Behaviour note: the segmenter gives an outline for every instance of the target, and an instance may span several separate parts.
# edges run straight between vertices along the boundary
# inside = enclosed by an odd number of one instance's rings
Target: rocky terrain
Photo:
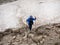
[[[36,29],[35,28],[30,31],[29,31],[28,27],[25,27],[17,29],[8,29],[4,32],[0,32],[0,45],[60,45],[60,23],[55,23],[57,24],[49,24],[43,25],[41,26]]]
[[[0,0],[0,5],[3,4],[15,1],[18,1],[16,0]]]

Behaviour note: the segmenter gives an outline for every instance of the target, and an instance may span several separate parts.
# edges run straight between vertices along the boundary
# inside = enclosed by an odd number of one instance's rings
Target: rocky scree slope
[[[28,27],[25,27],[14,30],[12,29],[8,29],[4,32],[0,32],[0,45],[60,45],[60,23],[55,23],[57,24],[50,24],[39,26],[36,30],[35,28],[31,30],[33,31],[29,31]]]

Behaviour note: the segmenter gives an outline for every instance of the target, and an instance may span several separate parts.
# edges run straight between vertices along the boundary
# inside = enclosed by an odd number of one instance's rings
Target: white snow
[[[32,27],[34,27],[45,24],[52,23],[59,23],[60,21],[60,1],[58,0],[53,1],[55,0],[52,1],[52,0],[49,1],[45,0],[19,0],[14,2],[1,5],[0,6],[0,30],[4,31],[5,29],[10,28],[18,28],[24,26],[23,24],[26,24],[26,20],[30,14],[31,15],[32,15],[36,17],[37,19],[35,22],[34,26]],[[20,20],[20,21],[19,22],[19,20]]]

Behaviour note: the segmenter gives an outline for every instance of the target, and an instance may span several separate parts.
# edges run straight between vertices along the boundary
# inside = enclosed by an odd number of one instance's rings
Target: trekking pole
[[[35,30],[36,28],[36,20],[35,21]],[[36,16],[34,17],[36,18]]]

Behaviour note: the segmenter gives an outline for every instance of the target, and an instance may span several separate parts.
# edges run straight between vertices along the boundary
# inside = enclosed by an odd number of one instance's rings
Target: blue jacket
[[[28,26],[31,22],[29,21],[32,21],[32,23],[35,19],[36,21],[36,18],[30,17],[26,20],[28,24]]]

